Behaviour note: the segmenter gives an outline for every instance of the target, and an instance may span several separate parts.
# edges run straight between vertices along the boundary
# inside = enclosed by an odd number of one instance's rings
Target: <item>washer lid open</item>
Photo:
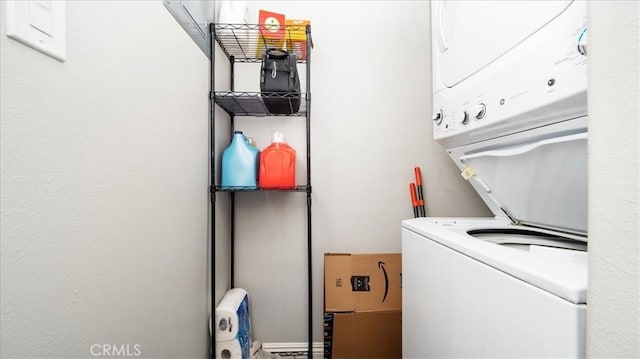
[[[587,234],[587,131],[575,134],[540,139],[530,142],[473,153],[463,154],[457,159],[464,166],[467,178],[474,183],[474,187],[496,215],[506,215],[515,223],[522,223],[557,230],[585,235]]]

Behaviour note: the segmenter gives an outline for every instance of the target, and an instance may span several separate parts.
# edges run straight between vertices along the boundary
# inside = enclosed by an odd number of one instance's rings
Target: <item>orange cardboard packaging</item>
[[[260,59],[266,50],[267,49],[272,48],[283,49],[285,42],[285,15],[264,10],[259,10],[259,34],[256,49],[256,56]]]

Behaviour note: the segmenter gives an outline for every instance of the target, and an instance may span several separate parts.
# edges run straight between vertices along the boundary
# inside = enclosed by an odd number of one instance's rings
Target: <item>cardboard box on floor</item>
[[[401,257],[400,253],[388,254],[333,254],[329,253],[325,255],[324,266],[325,310],[324,323],[325,347],[325,358],[402,358],[402,322],[401,308],[402,304],[401,285]]]

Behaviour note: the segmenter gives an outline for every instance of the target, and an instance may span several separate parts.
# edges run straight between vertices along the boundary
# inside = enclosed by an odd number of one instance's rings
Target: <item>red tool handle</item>
[[[415,176],[417,185],[417,190],[418,212],[418,216],[422,217],[426,217],[426,212],[424,199],[423,195],[422,176],[420,167],[416,166],[414,169]]]
[[[410,183],[410,191],[412,204],[413,206],[417,206],[417,201],[418,203],[417,197],[417,193],[416,186],[414,183]]]
[[[422,176],[420,167],[415,167],[414,170],[416,181],[416,183],[418,186],[422,186]]]
[[[414,183],[410,183],[410,192],[412,205],[414,214],[414,218],[420,217],[419,216],[418,204],[416,186]]]

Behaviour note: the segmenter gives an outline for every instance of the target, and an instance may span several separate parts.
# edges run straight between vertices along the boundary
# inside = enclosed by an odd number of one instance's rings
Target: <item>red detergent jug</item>
[[[263,189],[270,188],[278,188],[289,189],[295,187],[295,162],[296,152],[292,147],[285,143],[284,134],[277,130],[272,136],[272,143],[262,151],[260,156],[259,177],[259,187]]]

